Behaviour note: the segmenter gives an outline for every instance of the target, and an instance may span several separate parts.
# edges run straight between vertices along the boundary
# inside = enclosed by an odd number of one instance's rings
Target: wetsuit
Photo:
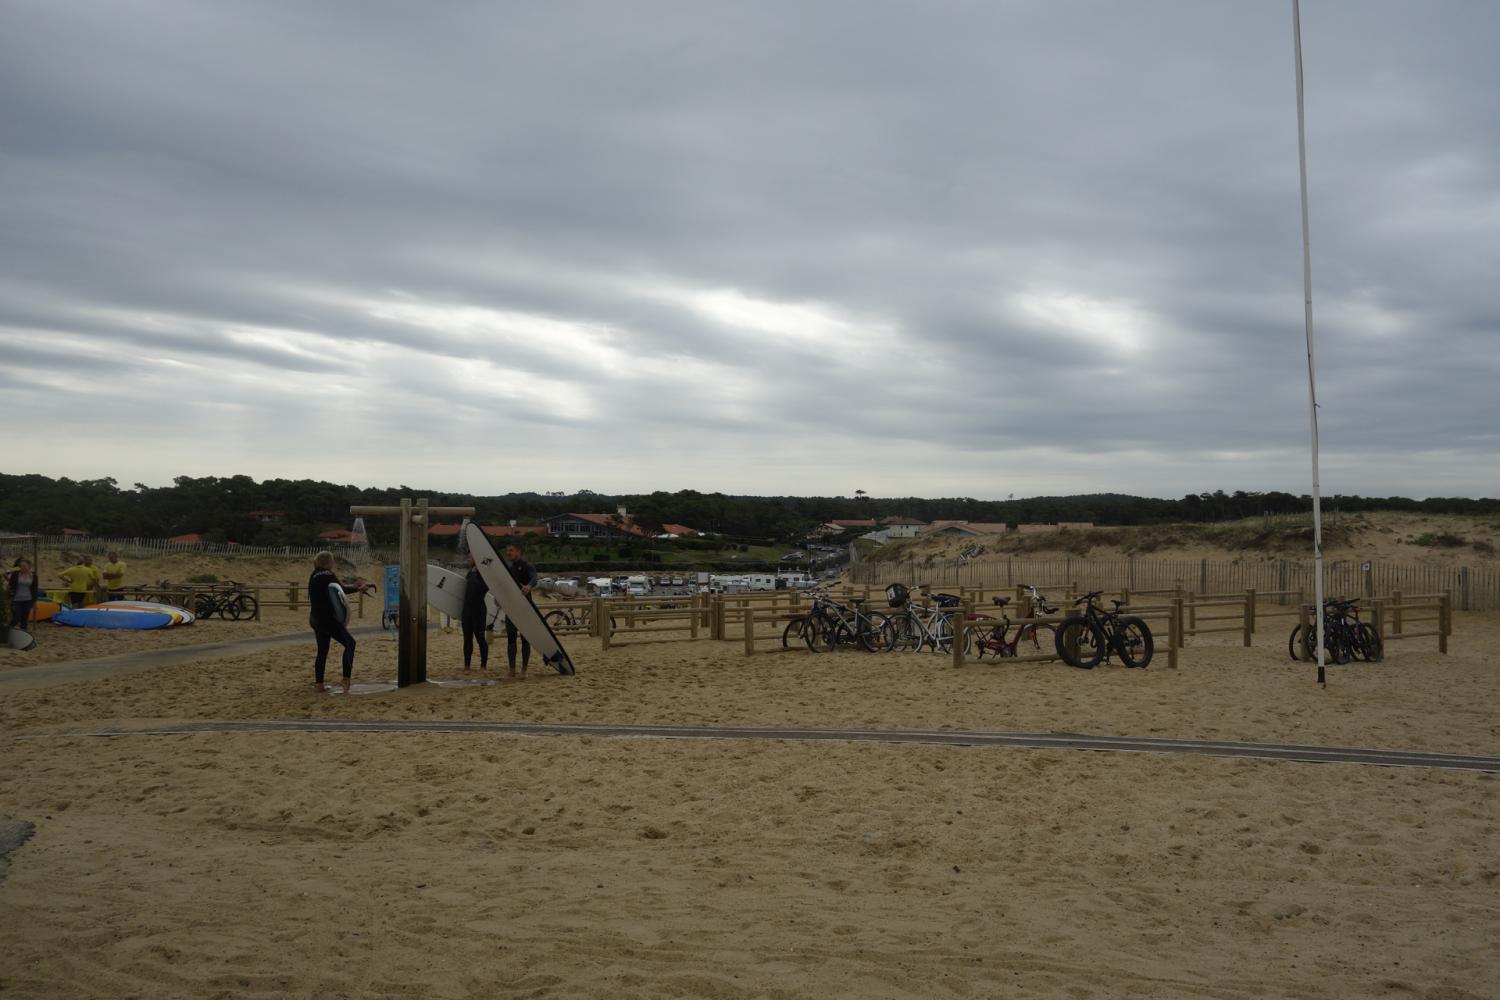
[[[470,670],[473,646],[477,642],[480,655],[480,670],[487,670],[488,646],[486,635],[488,612],[486,598],[488,587],[477,568],[470,568],[466,576],[463,607],[461,617],[463,644],[464,670]]]
[[[324,681],[326,660],[331,640],[336,640],[343,646],[342,673],[343,678],[351,678],[355,651],[355,641],[343,622],[338,621],[329,585],[338,586],[347,593],[351,589],[342,585],[335,574],[330,569],[316,569],[308,580],[308,593],[311,610],[310,623],[317,642],[317,652],[315,662],[315,683],[322,685]]]
[[[534,567],[524,559],[519,559],[509,564],[509,572],[519,587],[535,586],[539,577]],[[514,672],[516,660],[516,651],[518,631],[513,621],[507,615],[506,622],[507,655],[510,672]],[[521,660],[523,673],[527,670],[531,649],[529,641],[521,636]],[[528,592],[526,596],[529,603],[532,599]]]

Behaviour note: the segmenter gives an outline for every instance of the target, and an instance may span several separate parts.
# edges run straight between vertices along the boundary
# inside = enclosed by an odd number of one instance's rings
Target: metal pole
[[[1304,87],[1299,0],[1292,0],[1294,39],[1302,236],[1305,313],[1305,332],[1310,406],[1313,519],[1315,614],[1318,683],[1326,688],[1323,608],[1324,594],[1320,483],[1319,478],[1319,452],[1314,341],[1305,132]]]

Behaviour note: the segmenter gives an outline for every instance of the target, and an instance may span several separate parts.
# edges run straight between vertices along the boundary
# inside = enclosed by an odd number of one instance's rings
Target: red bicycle
[[[977,657],[982,658],[987,654],[1000,658],[1006,658],[1033,653],[1050,653],[1055,645],[1055,625],[1045,622],[1039,623],[1027,621],[1040,615],[1054,615],[1059,609],[1048,605],[1047,600],[1034,586],[1022,584],[1030,600],[1027,614],[1017,623],[1013,623],[1006,615],[994,626],[973,626],[971,632],[974,636],[973,648]],[[1007,597],[994,597],[993,604],[1003,612],[1012,598]],[[1009,633],[1012,624],[1017,625],[1014,634]]]

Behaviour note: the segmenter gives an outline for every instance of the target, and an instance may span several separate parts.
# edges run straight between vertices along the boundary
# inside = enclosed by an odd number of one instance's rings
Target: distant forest
[[[0,474],[0,530],[60,535],[65,527],[107,537],[166,537],[197,532],[210,541],[231,541],[249,545],[315,545],[319,531],[351,526],[350,505],[397,504],[402,497],[427,497],[432,505],[476,507],[479,522],[533,524],[560,513],[612,513],[621,505],[645,527],[674,523],[736,539],[796,542],[815,526],[829,520],[905,516],[927,521],[947,519],[1006,523],[1084,521],[1106,526],[1225,521],[1271,513],[1308,512],[1311,496],[1240,491],[1191,494],[1177,500],[1106,494],[982,501],[971,498],[872,497],[857,489],[852,497],[755,497],[691,491],[612,495],[583,491],[565,496],[531,493],[479,496],[404,486],[371,488],[307,480],[270,479],[259,483],[247,476],[176,478],[171,486],[121,488],[114,478],[88,480]],[[1331,496],[1324,498],[1324,509],[1344,512],[1401,511],[1479,515],[1500,513],[1500,499]],[[395,525],[372,518],[368,526],[374,544],[393,542]],[[277,511],[282,519],[269,523],[251,513]]]

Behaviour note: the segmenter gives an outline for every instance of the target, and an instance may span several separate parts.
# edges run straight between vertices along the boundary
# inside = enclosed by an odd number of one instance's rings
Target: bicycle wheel
[[[1356,627],[1356,636],[1360,655],[1368,662],[1380,662],[1383,658],[1383,641],[1372,625],[1361,622]]]
[[[258,615],[258,600],[250,594],[240,594],[233,601],[229,602],[231,615],[234,620],[253,619]]]
[[[1153,636],[1145,621],[1138,617],[1130,616],[1119,619],[1113,637],[1116,649],[1124,666],[1134,668],[1145,668],[1150,664],[1154,650]]]
[[[835,645],[835,635],[833,623],[822,617],[808,619],[803,634],[804,641],[813,653],[831,652]]]
[[[951,653],[954,637],[954,628],[952,615],[944,614],[936,617],[932,624],[931,633],[927,641],[937,653]]]
[[[915,619],[908,613],[893,615],[890,619],[892,636],[891,649],[895,651],[912,651],[918,649],[921,643],[921,631]]]
[[[1105,645],[1092,624],[1083,616],[1070,616],[1061,623],[1055,636],[1055,649],[1060,658],[1069,665],[1077,668],[1092,669],[1103,659]]]
[[[1303,660],[1306,649],[1306,642],[1304,637],[1302,623],[1297,623],[1293,628],[1288,638],[1287,646],[1289,655],[1292,660],[1297,661]]]
[[[196,594],[193,598],[193,609],[194,613],[197,618],[206,618],[211,616],[215,610],[213,597],[207,594]]]
[[[1056,638],[1056,627],[1049,624],[1024,624],[1020,627],[1015,643],[1004,652],[1005,656],[1036,655],[1055,650]]]
[[[559,629],[568,628],[572,627],[574,623],[570,615],[563,609],[557,609],[548,612],[543,616],[543,620],[549,627],[555,631]]]
[[[806,645],[805,633],[809,627],[808,617],[803,617],[791,619],[786,625],[783,632],[782,641],[783,648],[789,648],[795,645]]]
[[[861,617],[857,640],[860,646],[868,652],[884,652],[888,647],[889,632],[888,627],[888,616],[878,612],[872,612]]]

